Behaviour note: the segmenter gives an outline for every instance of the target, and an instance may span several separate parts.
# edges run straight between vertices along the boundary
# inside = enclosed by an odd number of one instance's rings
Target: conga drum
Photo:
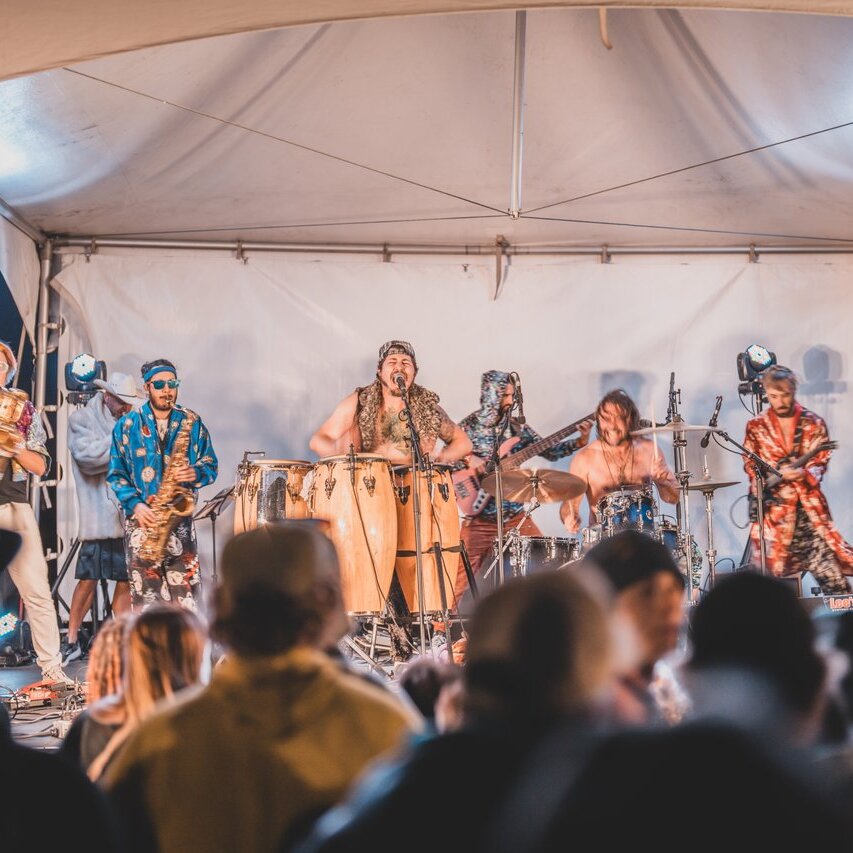
[[[353,454],[321,458],[315,465],[309,499],[312,517],[330,521],[330,534],[339,556],[343,600],[347,611],[352,614],[376,614],[383,610],[392,580],[397,542],[397,524],[390,464],[383,455]]]
[[[452,466],[433,464],[426,470],[418,473],[420,504],[420,530],[424,596],[423,609],[418,595],[415,529],[412,488],[412,466],[393,466],[397,523],[397,548],[396,571],[410,612],[443,612],[442,589],[448,610],[456,607],[453,591],[460,558],[459,550],[461,527],[458,507],[451,477]],[[440,548],[440,565],[436,561],[435,546],[437,542]]]
[[[248,462],[240,468],[235,488],[234,534],[254,529],[261,525],[286,519],[303,519],[311,517],[307,499],[307,489],[313,467],[310,461],[261,459]]]

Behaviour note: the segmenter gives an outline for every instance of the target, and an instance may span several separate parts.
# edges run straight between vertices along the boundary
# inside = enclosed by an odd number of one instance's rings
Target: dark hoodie
[[[474,454],[489,461],[495,452],[495,427],[501,420],[500,404],[506,386],[510,381],[510,373],[496,370],[490,370],[482,374],[481,381],[480,407],[462,420],[460,426],[472,441]],[[540,440],[541,436],[529,426],[511,419],[497,437],[498,446],[511,437],[520,437],[519,443],[512,449],[514,453]],[[577,448],[575,439],[567,438],[556,444],[552,448],[542,451],[539,455],[548,460],[555,461],[573,453]],[[523,510],[523,504],[510,501],[503,501],[503,517],[514,515]],[[494,498],[489,498],[479,517],[494,519],[497,513]]]

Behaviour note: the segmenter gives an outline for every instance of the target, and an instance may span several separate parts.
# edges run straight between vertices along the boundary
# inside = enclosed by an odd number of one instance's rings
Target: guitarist
[[[834,525],[826,498],[820,485],[828,464],[831,451],[828,447],[811,455],[810,451],[829,441],[825,420],[796,401],[797,378],[791,369],[775,364],[764,371],[762,381],[769,409],[747,422],[744,447],[781,470],[783,480],[773,488],[764,489],[764,533],[767,571],[776,576],[793,576],[807,572],[811,573],[824,595],[843,594],[850,591],[847,576],[853,575],[853,550]],[[753,522],[750,533],[751,552],[755,558],[760,548],[758,523]],[[754,475],[753,463],[746,459],[745,469],[752,479]]]
[[[477,478],[489,473],[496,449],[501,457],[521,450],[540,440],[538,433],[525,423],[522,418],[509,417],[517,398],[516,389],[511,373],[491,369],[481,375],[480,407],[462,420],[459,424],[473,444],[473,453],[467,458],[468,468]],[[461,528],[461,538],[465,545],[475,577],[480,569],[484,570],[495,560],[494,546],[497,535],[497,506],[493,497],[488,496],[478,514],[464,518]],[[577,437],[564,439],[550,448],[542,450],[539,455],[553,462],[570,454],[587,443],[592,424],[590,420],[579,424]],[[505,533],[517,526],[523,517],[524,504],[505,500],[502,503],[502,520]],[[524,520],[519,529],[520,534],[527,536],[540,536],[544,535],[529,516]],[[461,563],[455,586],[456,598],[459,602],[469,585]]]

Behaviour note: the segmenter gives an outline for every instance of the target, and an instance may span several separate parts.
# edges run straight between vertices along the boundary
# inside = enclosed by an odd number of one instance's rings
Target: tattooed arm
[[[459,425],[452,421],[444,410],[439,406],[439,411],[441,419],[438,435],[444,443],[444,447],[434,457],[435,462],[444,464],[458,461],[472,452],[473,447],[471,441]]]

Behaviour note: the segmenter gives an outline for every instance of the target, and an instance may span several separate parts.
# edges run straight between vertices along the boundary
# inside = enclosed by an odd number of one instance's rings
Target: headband
[[[168,364],[156,363],[148,369],[143,375],[143,381],[147,383],[152,377],[158,373],[165,371],[171,373],[177,378],[177,374],[175,368]]]

